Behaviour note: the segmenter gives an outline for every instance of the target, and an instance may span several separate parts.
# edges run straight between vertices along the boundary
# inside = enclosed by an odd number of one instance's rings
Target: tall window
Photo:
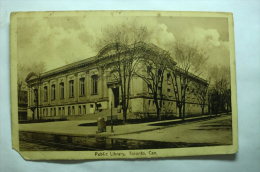
[[[48,101],[48,87],[46,85],[44,88],[44,100],[45,102]]]
[[[70,98],[74,97],[74,80],[70,80],[69,83],[69,96]]]
[[[60,99],[64,99],[64,82],[61,82],[60,85]]]
[[[92,93],[93,95],[97,95],[98,93],[98,76],[97,75],[93,75],[92,78]]]
[[[79,104],[78,110],[78,114],[81,115],[81,106]]]
[[[55,100],[55,85],[54,83],[51,87],[51,99],[54,100]]]
[[[151,84],[147,84],[148,92],[150,94],[152,94],[152,88]]]
[[[76,107],[72,106],[72,115],[75,115],[75,108]]]
[[[85,78],[80,78],[80,86],[79,84],[80,88],[80,96],[85,96]]]
[[[34,90],[34,103],[37,103],[38,99],[38,89],[34,89],[33,92]]]
[[[86,107],[87,106],[83,105],[83,114],[86,114]]]
[[[68,115],[71,115],[71,109],[69,105],[68,110]]]
[[[167,83],[170,84],[171,84],[170,78],[171,80],[171,74],[169,73],[167,73]]]

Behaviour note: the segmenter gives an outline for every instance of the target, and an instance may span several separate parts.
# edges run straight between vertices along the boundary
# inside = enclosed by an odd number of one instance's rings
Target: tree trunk
[[[160,120],[161,119],[160,116],[161,118],[160,113],[160,108],[158,106],[157,111],[157,119]]]
[[[202,111],[202,115],[204,115],[204,106],[201,107]]]
[[[182,106],[177,106],[179,113],[179,118],[182,118]]]

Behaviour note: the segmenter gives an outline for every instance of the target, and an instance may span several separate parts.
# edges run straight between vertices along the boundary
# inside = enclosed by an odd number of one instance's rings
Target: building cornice
[[[128,52],[132,49],[136,49],[142,51],[143,49],[147,53],[157,54],[162,55],[168,55],[167,51],[164,50],[153,44],[149,43],[150,44],[143,42],[139,42],[127,49],[126,46],[115,44],[117,43],[112,43],[105,46],[98,52],[96,56],[95,56],[78,61],[52,70],[41,73],[38,77],[29,79],[27,81],[28,84],[33,84],[38,82],[41,83],[41,80],[54,76],[56,76],[60,74],[64,74],[71,71],[76,70],[80,68],[89,67],[93,64],[97,65],[97,66],[101,63],[105,61],[110,60],[110,62],[108,63],[114,62],[110,59],[112,59],[117,56],[116,55],[113,50],[118,46],[122,48],[124,50],[120,53],[124,54]],[[207,81],[189,72],[188,71],[188,75],[192,78],[205,84],[209,83]],[[184,70],[178,67],[176,67],[176,70],[180,73],[185,74]],[[176,62],[172,60],[172,62],[176,65]]]

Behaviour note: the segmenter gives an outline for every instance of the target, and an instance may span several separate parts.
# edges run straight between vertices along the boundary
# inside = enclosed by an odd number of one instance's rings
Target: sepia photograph
[[[13,148],[19,152],[26,159],[112,159],[161,158],[180,156],[219,154],[231,154],[237,152],[237,117],[233,19],[231,13],[183,12],[142,11],[76,11],[72,12],[20,12],[12,13],[10,30],[11,64],[12,132]]]

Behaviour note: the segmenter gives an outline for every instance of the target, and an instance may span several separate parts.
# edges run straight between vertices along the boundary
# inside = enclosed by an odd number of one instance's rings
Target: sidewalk
[[[135,124],[130,124],[113,126],[114,133],[111,133],[111,126],[107,126],[106,130],[108,131],[106,132],[100,133],[96,133],[97,129],[98,129],[97,126],[79,126],[80,124],[97,122],[94,120],[71,121],[46,122],[44,123],[19,124],[19,129],[20,131],[24,131],[42,133],[56,134],[60,135],[81,136],[112,136],[128,134],[138,133],[156,130],[171,127],[177,124],[182,123],[184,124],[188,122],[206,119],[210,117],[208,115],[204,115],[204,116],[186,118],[184,122],[182,119],[178,119],[161,121],[143,123]]]

